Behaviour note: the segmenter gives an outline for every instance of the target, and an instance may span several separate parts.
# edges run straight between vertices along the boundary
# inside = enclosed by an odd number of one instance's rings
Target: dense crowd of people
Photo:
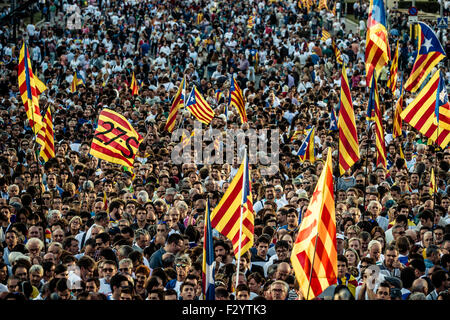
[[[207,165],[200,163],[173,164],[171,153],[177,143],[164,128],[173,99],[185,75],[188,92],[195,85],[216,113],[210,127],[226,132],[232,129],[279,130],[279,171],[270,175],[261,174],[262,165],[250,165],[254,211],[254,246],[241,257],[238,271],[231,241],[214,232],[215,300],[304,300],[289,258],[303,217],[330,147],[333,151],[337,240],[337,283],[315,299],[354,300],[449,300],[450,232],[449,166],[450,151],[428,143],[428,139],[404,122],[402,137],[392,138],[393,108],[400,90],[393,94],[386,87],[389,65],[379,75],[379,91],[383,114],[388,167],[376,166],[375,131],[365,118],[369,95],[365,80],[364,51],[368,1],[359,1],[354,14],[361,22],[351,29],[340,6],[328,1],[329,10],[299,8],[297,1],[250,0],[228,1],[87,0],[75,2],[80,9],[81,29],[66,22],[76,12],[71,2],[56,0],[39,3],[42,20],[35,24],[20,23],[16,40],[10,24],[0,26],[0,224],[0,299],[14,300],[202,300],[202,263],[204,220],[208,198],[212,209],[218,204],[239,166],[239,162]],[[27,42],[34,74],[48,87],[39,97],[41,111],[52,109],[56,157],[43,163],[25,112],[18,85],[18,59],[23,40]],[[89,151],[101,109],[109,108],[125,116],[143,138],[131,170],[91,156]],[[331,39],[321,40],[323,28],[331,32],[346,65],[356,119],[361,159],[343,175],[339,176],[337,147],[339,142],[337,131],[330,130],[331,112],[339,108],[341,66],[336,62]],[[411,71],[417,49],[405,16],[391,9],[388,14],[391,52],[400,41],[399,70],[405,79]],[[236,108],[227,108],[231,76],[236,78],[245,98],[248,123],[242,124]],[[317,128],[314,140],[316,161],[300,162],[297,152],[311,126]],[[177,126],[192,131],[195,119],[185,110],[179,110]],[[85,80],[73,94],[70,89],[75,71]],[[436,175],[437,192],[429,194],[431,167]],[[133,71],[139,84],[139,95],[133,95],[130,88]],[[440,66],[448,81],[450,75],[446,58]],[[405,91],[405,103],[410,103],[415,95]],[[443,36],[443,47],[449,52],[450,42]],[[247,25],[251,15],[254,25]]]

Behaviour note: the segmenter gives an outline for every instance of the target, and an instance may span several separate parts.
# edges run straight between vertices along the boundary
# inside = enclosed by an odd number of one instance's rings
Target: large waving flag
[[[294,271],[301,290],[306,300],[310,300],[321,294],[328,287],[336,283],[337,279],[337,264],[336,231],[335,204],[333,190],[333,181],[331,149],[329,149],[325,166],[320,176],[307,209],[304,214],[298,235],[293,247],[291,255],[291,260]]]
[[[405,88],[407,91],[414,92],[419,89],[423,82],[433,69],[441,60],[445,58],[445,52],[435,33],[429,26],[422,22],[419,22],[419,36],[418,43],[419,43],[417,55],[410,76],[405,84]]]
[[[181,82],[177,92],[174,98],[165,127],[165,128],[168,132],[172,132],[175,126],[177,114],[178,114],[178,110],[184,106],[185,94],[185,78],[184,76]]]
[[[33,74],[30,57],[26,43],[24,42],[20,51],[18,69],[18,79],[19,89],[26,113],[30,126],[35,134],[38,134],[43,125],[42,122],[42,117],[40,112],[39,101],[39,95],[34,74]]]
[[[36,140],[41,146],[40,152],[40,156],[44,159],[44,162],[46,162],[50,159],[55,157],[54,138],[54,134],[52,117],[50,107],[48,107],[43,120],[43,126],[37,135]]]
[[[450,117],[449,114],[448,103],[442,107],[439,108],[439,127],[437,126],[436,109],[436,101],[442,95],[444,99],[446,95],[441,93],[445,91],[439,92],[440,72],[436,72],[415,98],[405,109],[401,114],[402,119],[442,148],[443,149],[447,146],[450,141],[450,131],[448,127]]]
[[[131,125],[124,116],[110,109],[105,108],[100,113],[98,121],[98,125],[91,143],[90,154],[100,159],[113,163],[119,164],[131,169],[133,168],[134,159],[140,143],[142,142],[143,138]]]
[[[401,91],[400,96],[396,104],[394,117],[393,122],[393,131],[392,135],[394,139],[402,135],[402,119],[400,115],[403,110],[403,103],[404,105],[403,96],[403,79],[402,77],[401,86]]]
[[[135,73],[133,72],[132,76],[132,80],[130,86],[130,90],[131,88],[132,95],[138,95],[139,87],[138,82],[137,82],[135,77]]]
[[[398,65],[399,45],[399,41],[397,41],[397,44],[395,53],[394,58],[391,65],[389,77],[387,84],[387,85],[391,90],[394,95],[395,92],[397,83],[398,75]]]
[[[376,137],[377,161],[377,167],[380,163],[385,169],[387,166],[387,162],[384,131],[382,120],[383,120],[381,112],[381,106],[379,100],[379,96],[377,86],[377,80],[374,73],[373,75],[372,88],[371,92],[372,92],[371,96],[369,100],[369,109],[373,110],[374,114]]]
[[[254,234],[254,216],[251,189],[250,172],[248,165],[248,155],[246,154],[242,163],[224,195],[214,210],[211,215],[211,226],[232,241],[235,258],[239,258],[239,243],[241,243],[241,256],[253,246]],[[242,227],[240,222],[241,218],[241,205],[243,206]]]
[[[384,4],[384,0],[371,0],[370,2],[367,26],[365,59],[366,77],[367,86],[371,84],[373,72],[379,73],[382,68],[387,64],[390,59],[390,51],[388,43],[388,37],[385,6]]]
[[[339,134],[339,166],[341,175],[355,164],[360,158],[359,145],[356,127],[355,116],[352,101],[350,89],[346,72],[345,65],[343,65],[341,77],[341,82],[340,105],[338,122]]]
[[[246,123],[248,121],[245,108],[245,103],[242,91],[239,86],[234,77],[232,77],[231,82],[229,96],[229,105],[232,106],[236,107],[240,116],[242,123]]]
[[[314,163],[315,159],[314,137],[314,135],[315,129],[316,128],[312,127],[306,137],[304,141],[300,147],[297,153],[297,157],[298,155],[300,159],[303,162],[307,160],[311,162],[312,163]]]
[[[214,112],[208,103],[203,97],[195,86],[194,86],[187,100],[186,104],[186,108],[201,122],[207,125],[210,123],[214,116]]]
[[[204,300],[215,300],[215,290],[214,269],[213,265],[214,261],[214,252],[212,230],[211,224],[210,209],[210,204],[208,198],[204,227],[203,255],[202,266],[202,288],[203,296]]]

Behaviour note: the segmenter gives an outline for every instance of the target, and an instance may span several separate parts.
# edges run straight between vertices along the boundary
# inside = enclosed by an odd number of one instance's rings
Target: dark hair
[[[434,287],[437,288],[441,287],[442,283],[444,283],[446,280],[446,275],[447,273],[443,270],[436,270],[438,271],[434,271],[431,275],[431,281]]]
[[[129,282],[128,281],[128,278],[124,275],[120,273],[116,273],[115,275],[111,277],[110,282],[111,291],[112,290],[114,290],[114,287],[120,287],[122,282],[125,281]]]
[[[259,237],[258,238],[256,242],[256,246],[257,246],[261,243],[265,243],[269,245],[270,245],[271,239],[271,237],[270,236],[266,234],[263,234]]]
[[[405,268],[401,270],[400,276],[401,282],[402,280],[403,287],[407,289],[411,287],[415,279],[415,273],[413,268],[411,267],[405,267]]]

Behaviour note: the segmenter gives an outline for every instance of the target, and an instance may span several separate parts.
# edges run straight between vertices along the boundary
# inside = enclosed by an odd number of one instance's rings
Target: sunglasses
[[[176,264],[175,267],[180,267],[184,268],[188,265],[184,264]]]

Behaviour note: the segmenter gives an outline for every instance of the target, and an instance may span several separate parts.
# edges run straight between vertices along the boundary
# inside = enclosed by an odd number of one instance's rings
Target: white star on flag
[[[443,104],[445,101],[445,99],[447,95],[447,93],[445,89],[443,89],[439,94],[439,99]]]
[[[424,42],[423,47],[427,48],[426,49],[426,52],[430,50],[430,47],[432,47],[431,41],[433,41],[429,38],[426,38],[425,40],[425,44]]]

